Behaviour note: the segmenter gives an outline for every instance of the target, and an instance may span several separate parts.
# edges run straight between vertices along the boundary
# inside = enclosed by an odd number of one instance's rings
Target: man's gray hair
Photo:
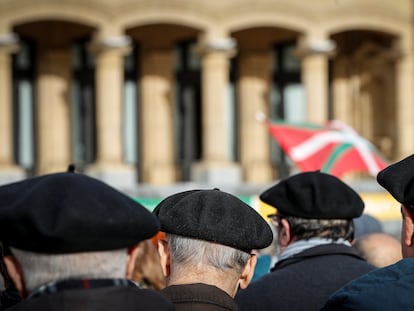
[[[42,285],[49,282],[63,279],[74,278],[87,278],[91,279],[102,278],[125,278],[126,273],[127,259],[128,254],[126,249],[107,251],[91,252],[67,254],[40,254],[12,248],[12,252],[21,265],[23,270],[26,288],[30,292]]]
[[[243,251],[227,246],[211,242],[190,238],[180,236],[171,234],[167,234],[166,237],[169,247],[172,261],[179,265],[191,265],[197,267],[197,266],[206,265],[224,272],[229,271],[234,271],[238,274],[241,274],[247,263],[251,255]]]
[[[352,241],[354,237],[354,225],[353,220],[337,219],[308,219],[290,216],[281,216],[281,218],[285,218],[289,222],[292,233],[296,239],[300,240],[304,240],[317,237],[335,240],[342,239]]]

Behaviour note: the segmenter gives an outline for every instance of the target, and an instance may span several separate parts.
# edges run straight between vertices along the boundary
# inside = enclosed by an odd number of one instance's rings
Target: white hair
[[[180,236],[167,233],[166,238],[170,250],[172,262],[179,266],[191,265],[195,267],[199,267],[202,265],[206,265],[221,271],[225,272],[234,271],[240,276],[250,257],[250,254],[240,250],[227,246],[211,242],[190,238]]]
[[[86,252],[82,253],[64,254],[40,254],[12,248],[12,252],[21,265],[24,276],[26,289],[30,292],[44,284],[53,281],[70,278],[87,278],[91,279],[102,278],[125,278],[126,273],[127,259],[128,254],[126,249],[106,251]]]

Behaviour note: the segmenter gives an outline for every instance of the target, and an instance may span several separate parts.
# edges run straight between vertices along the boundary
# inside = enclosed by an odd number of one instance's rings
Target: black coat
[[[353,248],[345,245],[335,244],[327,244],[314,247],[288,258],[277,262],[271,273],[264,276],[253,283],[246,289],[238,292],[235,299],[242,311],[272,310],[285,311],[308,311],[319,310],[324,304],[330,295],[348,282],[376,268],[362,259]]]
[[[47,294],[31,299],[24,300],[16,305],[6,310],[10,311],[33,310],[52,311],[56,310],[63,311],[110,311],[117,310],[128,311],[126,310],[146,311],[151,310],[170,311],[174,310],[173,305],[164,297],[155,291],[142,289],[131,287],[104,287],[102,288],[76,289],[63,290],[52,294]]]
[[[222,290],[215,286],[199,283],[194,284],[176,285],[168,286],[160,292],[170,299],[174,303],[176,311],[239,311],[238,307],[231,296]]]

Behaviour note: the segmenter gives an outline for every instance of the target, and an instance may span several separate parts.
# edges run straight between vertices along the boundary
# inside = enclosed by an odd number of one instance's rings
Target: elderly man
[[[14,270],[14,280],[24,300],[8,310],[173,310],[173,305],[166,299],[155,291],[139,289],[135,283],[126,279],[132,273],[136,252],[134,246],[143,240],[155,235],[159,229],[159,222],[151,213],[135,201],[111,187],[97,180],[81,174],[69,172],[40,176],[0,187],[0,239],[10,247],[15,259],[7,265]]]
[[[412,155],[386,168],[379,173],[377,177],[378,183],[386,189],[401,205],[402,222],[401,239],[401,243],[403,259],[392,265],[371,272],[355,280],[339,290],[328,301],[323,310],[358,310],[371,311],[391,310],[395,311],[406,310],[412,310],[414,305],[414,298],[413,294],[414,290],[414,155]]]
[[[256,257],[252,254],[252,250],[264,248],[271,244],[273,235],[270,227],[264,219],[252,208],[233,195],[217,190],[191,190],[170,196],[161,202],[154,211],[161,223],[161,230],[166,233],[166,239],[159,242],[159,252],[164,273],[167,278],[167,287],[160,292],[172,301],[177,311],[194,310],[238,310],[233,298],[238,288],[246,288],[251,280],[256,262]]]
[[[298,311],[303,310],[310,311],[319,309],[332,293],[349,281],[375,268],[362,259],[352,247],[350,243],[353,238],[353,218],[360,216],[363,211],[364,205],[359,195],[347,185],[335,177],[318,171],[297,174],[281,181],[260,195],[260,199],[276,209],[276,214],[270,216],[277,229],[280,254],[277,262],[270,273],[251,284],[247,289],[239,291],[235,299],[241,310],[293,310]]]

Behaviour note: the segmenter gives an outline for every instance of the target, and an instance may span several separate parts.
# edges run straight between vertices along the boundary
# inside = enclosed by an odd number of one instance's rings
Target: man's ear
[[[128,249],[128,255],[126,271],[126,278],[128,279],[132,279],[136,263],[137,257],[139,253],[140,249],[139,244],[136,245],[129,248]]]
[[[402,206],[403,220],[404,218],[403,224],[402,231],[403,229],[402,236],[402,243],[403,243],[408,247],[412,247],[414,244],[414,221],[413,216],[408,208],[403,205]]]
[[[170,275],[170,253],[167,242],[164,240],[158,240],[158,251],[160,258],[160,262],[162,270],[164,277],[168,278]]]
[[[278,236],[279,245],[283,248],[282,249],[288,246],[292,241],[291,242],[292,238],[291,233],[290,226],[289,222],[285,219],[284,218],[280,220],[280,222]]]
[[[250,283],[252,279],[254,274],[255,268],[257,261],[257,256],[254,254],[252,254],[247,263],[240,277],[239,282],[239,286],[241,289],[245,289]]]
[[[23,298],[27,296],[27,291],[25,286],[24,275],[23,270],[20,264],[14,256],[5,256],[3,259],[5,265],[9,276],[18,291]]]

